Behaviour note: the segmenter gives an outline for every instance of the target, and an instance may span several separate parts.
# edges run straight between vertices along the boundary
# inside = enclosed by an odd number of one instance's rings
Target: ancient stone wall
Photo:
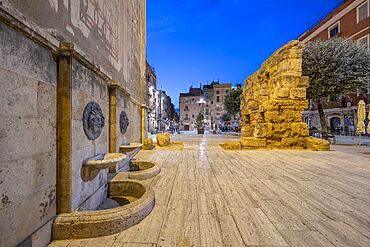
[[[72,115],[69,123],[71,128],[71,150],[65,155],[70,163],[66,165],[71,169],[69,182],[72,188],[70,210],[84,210],[95,209],[106,195],[107,170],[102,170],[91,180],[87,181],[82,178],[81,168],[84,160],[100,153],[106,153],[110,149],[109,136],[110,119],[109,104],[109,85],[113,79],[118,82],[117,94],[116,135],[117,147],[124,142],[139,142],[141,137],[141,105],[146,102],[144,97],[145,46],[145,0],[93,0],[78,0],[74,1],[56,0],[34,0],[30,1],[2,0],[0,4],[0,137],[0,247],[21,245],[30,246],[46,246],[50,240],[52,223],[58,209],[56,201],[56,187],[58,192],[57,164],[61,159],[57,150],[61,142],[56,140],[61,120],[56,116],[60,106],[60,75],[70,71],[60,73],[60,68],[61,52],[59,48],[62,42],[74,44],[72,59],[71,98],[71,107]],[[82,122],[84,108],[91,101],[98,103],[105,118],[105,124],[99,137],[90,141],[85,135]],[[119,116],[123,109],[131,122],[127,130],[123,135],[119,129]],[[67,191],[65,203],[70,198]]]
[[[57,75],[57,63],[49,51],[30,40],[21,34],[0,22],[0,141],[0,246],[13,246],[25,240],[28,244],[32,242],[35,246],[45,246],[50,239],[51,222],[56,213],[56,174],[56,97]],[[42,237],[37,233],[33,234],[31,238],[25,239],[38,229],[49,237]]]
[[[310,78],[302,76],[302,59],[303,45],[297,41],[292,41],[278,50],[262,64],[259,70],[245,80],[245,84],[243,90],[241,108],[242,130],[242,137],[241,142],[243,147],[248,148],[293,148],[298,147],[302,148],[307,146],[306,138],[309,134],[307,126],[302,120],[301,113],[307,108],[306,89]]]
[[[120,129],[120,123],[121,122],[117,121],[116,125],[117,125],[116,129],[117,135],[117,152],[119,146],[125,143],[134,142],[139,143],[141,134],[140,132],[141,120],[141,107],[135,104],[129,100],[129,96],[120,90],[117,90],[117,113],[116,111],[117,116],[117,120],[119,120],[119,117],[122,111],[126,113],[129,121],[129,125],[125,133],[123,135]]]
[[[72,209],[91,210],[97,208],[101,202],[101,198],[106,194],[107,170],[103,170],[91,181],[84,181],[81,177],[81,168],[84,160],[99,154],[107,152],[108,142],[108,130],[109,108],[108,89],[106,83],[90,70],[73,59],[72,66],[72,153]],[[102,110],[103,115],[105,118],[105,124],[99,137],[94,140],[89,140],[84,131],[83,126],[83,113],[86,106],[91,101],[98,103]]]
[[[35,0],[2,0],[2,6],[8,11],[14,10],[26,18],[24,19],[37,25],[48,34],[52,36],[60,42],[68,42],[73,43],[82,54],[90,61],[98,65],[104,72],[117,81],[119,85],[131,92],[131,97],[138,101],[145,99],[140,99],[140,94],[144,92],[145,87],[143,83],[146,63],[146,56],[145,52],[146,42],[146,0],[140,0]]]

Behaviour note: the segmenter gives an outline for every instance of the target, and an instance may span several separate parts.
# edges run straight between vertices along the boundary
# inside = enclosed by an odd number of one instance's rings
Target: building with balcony
[[[145,73],[146,78],[147,108],[147,130],[148,132],[152,132],[156,131],[157,127],[157,100],[158,96],[157,91],[157,79],[154,68],[147,62],[146,63],[146,75]]]
[[[354,39],[370,48],[370,22],[369,13],[370,11],[369,0],[348,0],[343,2],[307,31],[297,38],[304,43],[316,40],[325,40],[339,36],[345,39]],[[344,95],[334,95],[329,98],[324,100],[323,105],[329,128],[329,131],[334,133],[350,135],[355,133],[357,104],[360,100],[364,100],[367,104],[370,103],[370,79],[366,91],[360,89],[355,92]],[[321,129],[320,121],[316,106],[314,102],[310,102],[310,109],[302,114],[304,118],[311,128]]]
[[[228,83],[223,84],[218,82],[212,82],[211,84],[198,88],[190,88],[188,93],[180,93],[180,130],[193,130],[197,115],[201,112],[204,116],[205,129],[218,129],[224,124],[222,120],[222,116],[227,113],[225,109],[224,102],[225,97],[229,94],[232,89],[232,85]]]

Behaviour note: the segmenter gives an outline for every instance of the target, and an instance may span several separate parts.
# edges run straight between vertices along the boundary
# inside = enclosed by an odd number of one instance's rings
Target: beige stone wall
[[[246,79],[243,91],[241,107],[242,129],[242,143],[243,147],[261,147],[274,148],[297,147],[305,147],[308,134],[308,129],[306,124],[302,122],[301,113],[307,108],[306,89],[310,78],[302,76],[302,59],[303,45],[297,41],[292,41],[278,50],[262,64],[260,69],[248,78]]]
[[[117,134],[116,136],[117,138],[117,152],[119,146],[125,143],[139,143],[141,135],[140,129],[141,125],[141,107],[134,103],[129,100],[129,96],[124,94],[121,90],[117,90],[117,124],[116,130]],[[129,125],[125,134],[121,133],[119,124],[119,119],[121,111],[125,111],[128,117],[129,121]]]
[[[75,44],[79,51],[91,61],[97,64],[123,87],[128,89],[134,99],[140,100],[140,94],[145,92],[144,78],[146,62],[146,56],[145,52],[146,44],[146,0],[75,0],[71,1],[53,0],[2,0],[2,7],[11,10],[15,10],[23,16],[27,22],[33,22],[59,41],[67,41]]]
[[[56,62],[48,51],[0,22],[0,149],[0,246],[13,246],[25,240],[39,246],[45,245],[50,239],[50,223],[56,213],[55,189],[56,177],[56,91],[57,78]],[[45,226],[46,238],[37,239],[35,235],[27,239],[32,233]]]
[[[72,209],[91,210],[97,208],[101,202],[100,198],[104,197],[106,190],[105,185],[107,181],[107,170],[102,170],[92,181],[84,182],[81,177],[81,168],[84,160],[99,154],[108,152],[108,132],[109,108],[108,89],[106,83],[91,71],[80,64],[73,59],[72,68],[72,155]],[[95,140],[89,140],[84,132],[82,119],[85,107],[90,101],[94,101],[100,105],[105,119],[105,125],[100,136]]]
[[[118,95],[124,91],[128,102],[125,107],[121,102],[116,111],[126,108],[130,121],[129,129],[125,135],[117,134],[117,146],[122,142],[139,142],[141,127],[141,104],[145,103],[145,83],[144,79],[145,65],[146,33],[145,21],[146,0],[100,0],[96,1],[88,0],[65,1],[53,0],[34,0],[30,1],[10,0],[2,0],[0,6],[0,101],[1,105],[0,144],[0,198],[0,246],[15,246],[23,242],[25,245],[44,246],[50,241],[51,222],[56,213],[55,191],[56,177],[56,150],[57,66],[56,57],[60,42],[69,42],[75,45],[73,65],[72,114],[72,208],[86,210],[95,208],[105,196],[106,192],[107,171],[101,171],[92,181],[86,182],[81,179],[81,169],[83,160],[99,153],[108,152],[109,107],[108,86],[111,78],[119,83]],[[95,141],[88,140],[84,133],[82,123],[82,114],[86,104],[91,101],[99,103],[106,120],[101,136]],[[116,121],[119,123],[119,113]]]

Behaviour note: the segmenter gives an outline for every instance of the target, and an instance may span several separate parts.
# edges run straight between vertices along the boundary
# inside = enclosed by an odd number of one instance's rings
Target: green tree
[[[242,90],[240,88],[236,88],[238,89],[233,90],[226,96],[224,100],[225,110],[230,114],[233,116],[240,112],[240,102]]]
[[[204,117],[202,113],[199,113],[196,119],[195,127],[198,128],[203,128],[204,126]]]
[[[232,115],[228,113],[224,113],[221,118],[223,120],[221,121],[228,122],[226,121],[231,121],[232,117]]]
[[[307,94],[308,98],[316,102],[318,109],[322,130],[325,136],[327,136],[328,125],[327,124],[321,100],[330,96],[342,95],[364,87],[369,82],[370,74],[370,50],[358,42],[349,39],[345,40],[341,38],[335,38],[324,41],[320,40],[306,43],[303,53],[303,61],[302,68],[304,76],[309,76],[309,86],[307,90]]]

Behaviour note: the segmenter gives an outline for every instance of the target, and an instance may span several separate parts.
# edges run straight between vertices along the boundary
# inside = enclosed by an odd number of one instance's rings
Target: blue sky
[[[313,24],[342,1],[338,0],[260,0],[256,1],[246,0],[147,0],[147,58],[150,64],[155,68],[157,76],[157,88],[165,90],[171,97],[177,109],[179,92],[187,92],[189,86],[197,87],[200,83],[205,84],[214,80],[226,83],[241,83],[251,74],[258,69],[261,63],[277,49],[290,40],[295,39]]]

